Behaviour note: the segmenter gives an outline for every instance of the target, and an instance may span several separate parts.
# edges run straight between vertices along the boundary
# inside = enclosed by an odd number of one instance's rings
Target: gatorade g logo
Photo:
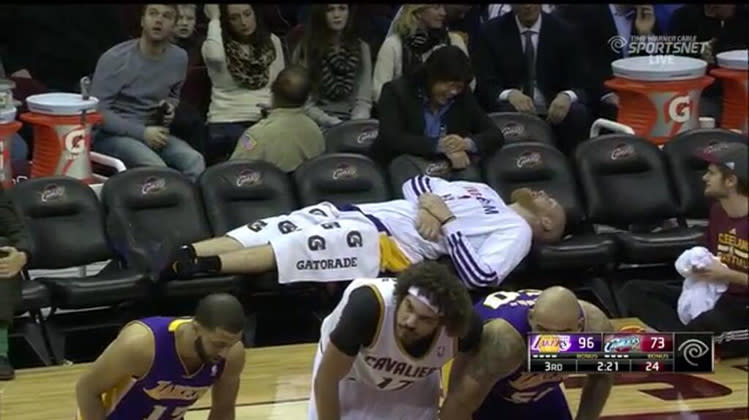
[[[260,232],[267,224],[265,221],[259,220],[247,225],[248,228],[254,232]]]
[[[323,217],[327,217],[327,214],[322,210],[315,208],[314,208],[309,211],[310,215],[311,214]]]
[[[64,139],[65,149],[71,153],[71,154],[76,155],[84,151],[85,151],[85,147],[86,131],[84,128],[77,128],[65,134]]]
[[[356,231],[352,231],[348,233],[346,238],[347,244],[350,248],[361,247],[362,247],[363,243],[363,240],[361,235],[360,232]]]
[[[689,121],[694,111],[693,109],[694,103],[688,94],[679,94],[666,103],[666,122],[669,123],[673,122],[676,123],[675,130],[672,130],[673,134],[680,129],[681,125]]]
[[[326,246],[325,244],[325,240],[320,236],[315,235],[315,236],[310,237],[308,240],[308,246],[310,250],[314,251],[325,250]]]
[[[283,221],[278,224],[278,230],[283,234],[287,234],[295,231],[299,228],[293,223],[289,221]]]

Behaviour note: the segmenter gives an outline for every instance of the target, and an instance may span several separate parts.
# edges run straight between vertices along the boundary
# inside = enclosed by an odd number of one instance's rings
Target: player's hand
[[[441,229],[441,225],[439,220],[425,209],[419,209],[416,224],[416,228],[419,234],[426,240],[436,242],[439,240]]]
[[[152,148],[158,150],[162,148],[167,144],[169,130],[167,128],[158,126],[150,126],[146,127],[144,137],[147,144]]]
[[[636,10],[635,27],[637,34],[643,36],[652,34],[656,21],[654,7],[652,4],[644,4],[640,5],[635,5]]]
[[[536,114],[536,110],[532,98],[524,94],[518,90],[514,89],[509,92],[508,100],[515,110],[519,112],[523,112],[527,113]]]
[[[696,279],[718,283],[727,283],[726,279],[731,270],[718,259],[713,259],[711,263],[705,267],[701,268],[695,267],[692,268],[692,272]]]
[[[547,120],[553,124],[557,124],[561,122],[565,118],[569,111],[571,106],[571,100],[570,96],[564,93],[559,93],[551,103],[548,110]]]
[[[440,224],[440,226],[448,219],[454,216],[444,202],[438,195],[430,193],[424,193],[419,198],[419,208],[427,211],[435,217],[436,217]]]
[[[467,141],[461,137],[455,134],[451,134],[444,137],[439,140],[439,147],[442,152],[446,154],[456,153],[467,150]]]
[[[464,169],[470,165],[470,159],[468,155],[465,151],[459,151],[461,152],[450,153],[446,155],[450,161],[453,169]]]
[[[0,279],[14,278],[23,268],[27,262],[27,257],[25,253],[19,251],[15,248],[6,246],[7,247],[0,247],[0,251],[8,252],[8,255],[0,259]]]
[[[170,103],[164,100],[162,100],[158,105],[165,108],[164,117],[164,123],[166,127],[170,126],[174,119],[175,115],[175,107]]]

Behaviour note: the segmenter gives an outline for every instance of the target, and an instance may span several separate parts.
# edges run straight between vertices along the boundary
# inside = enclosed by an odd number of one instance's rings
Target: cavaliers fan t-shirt
[[[724,264],[734,270],[746,273],[749,269],[749,226],[748,217],[730,218],[719,203],[715,203],[711,209],[707,237],[709,250],[719,257]],[[749,289],[736,284],[730,284],[726,293],[736,296],[749,297]]]

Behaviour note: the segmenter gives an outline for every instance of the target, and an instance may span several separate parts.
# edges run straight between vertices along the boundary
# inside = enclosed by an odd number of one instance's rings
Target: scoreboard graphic
[[[709,373],[714,371],[714,346],[712,333],[638,333],[617,332],[613,333],[528,333],[528,372],[593,373],[658,372],[693,373]]]

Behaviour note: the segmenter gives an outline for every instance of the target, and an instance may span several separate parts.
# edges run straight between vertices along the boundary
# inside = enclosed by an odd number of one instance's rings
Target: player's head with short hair
[[[440,325],[444,325],[449,336],[462,336],[468,329],[472,308],[471,301],[465,286],[461,282],[448,268],[441,264],[429,261],[425,261],[411,266],[398,275],[395,296],[397,304],[396,321],[396,335],[402,342],[411,343],[432,336]]]
[[[543,243],[554,243],[560,241],[566,229],[566,213],[562,205],[555,199],[542,190],[532,190],[528,188],[520,188],[513,191],[511,195],[511,201],[518,204],[529,213],[529,217],[523,216],[532,228],[534,240]]]
[[[583,330],[584,326],[584,316],[581,307],[575,294],[568,289],[560,286],[554,286],[544,290],[538,297],[533,307],[529,310],[528,317],[529,322],[534,331],[541,332],[578,332]]]
[[[245,324],[245,317],[243,307],[236,297],[223,293],[207,295],[199,303],[193,321],[196,327],[196,333],[197,337],[195,341],[196,350],[204,362],[213,362],[225,357],[229,349],[241,339]]]

